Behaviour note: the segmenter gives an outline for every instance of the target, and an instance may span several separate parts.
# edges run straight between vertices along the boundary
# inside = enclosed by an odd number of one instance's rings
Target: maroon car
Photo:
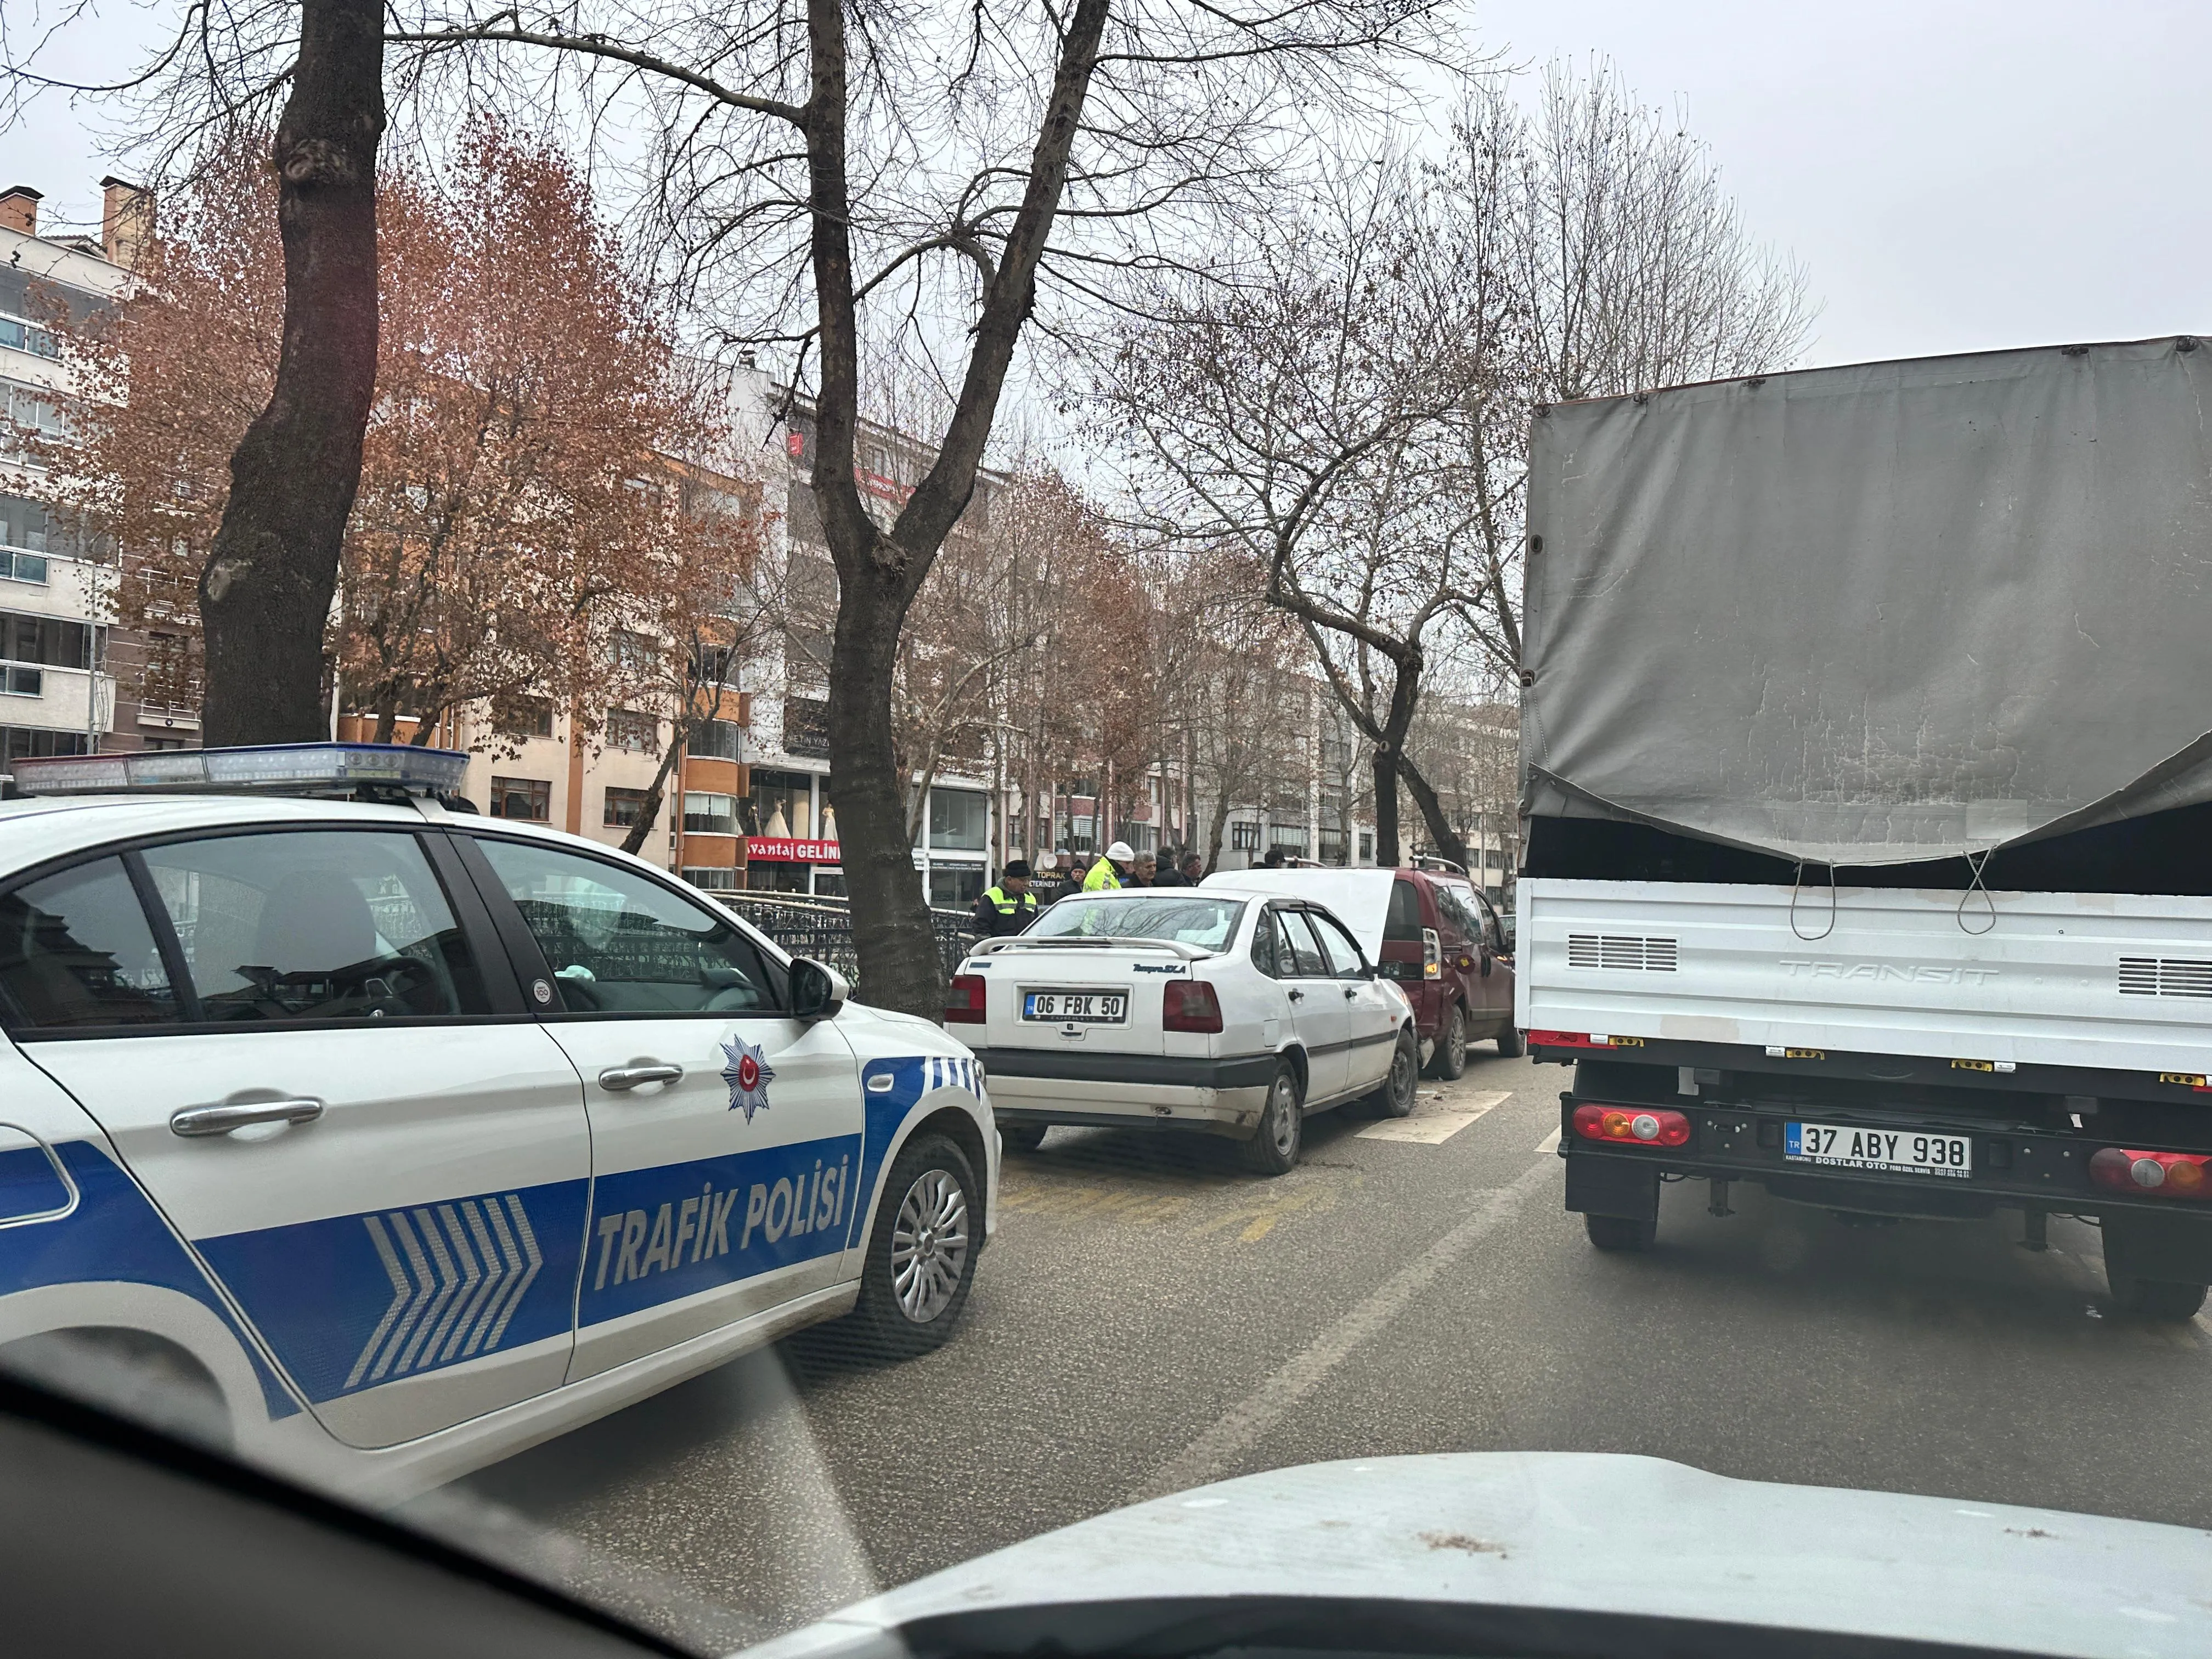
[[[1494,1037],[1499,1054],[1511,1058],[1523,1053],[1522,1036],[1515,1025],[1513,964],[1497,914],[1485,896],[1464,876],[1414,869],[1296,867],[1223,872],[1206,882],[1249,890],[1292,892],[1323,903],[1350,928],[1382,975],[1397,982],[1413,1006],[1430,1074],[1450,1079],[1462,1074],[1468,1043]]]

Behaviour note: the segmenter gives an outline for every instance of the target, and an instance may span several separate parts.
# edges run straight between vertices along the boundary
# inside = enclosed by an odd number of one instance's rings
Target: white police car
[[[320,1462],[351,1492],[398,1497],[597,1417],[805,1324],[849,1314],[855,1338],[896,1355],[941,1343],[961,1313],[994,1210],[1000,1153],[980,1070],[967,1050],[927,1022],[845,1002],[845,983],[639,860],[554,831],[445,811],[464,756],[333,744],[18,763],[18,799],[0,811],[0,1364],[46,1364],[88,1349],[199,1403],[237,1450],[297,1468]]]

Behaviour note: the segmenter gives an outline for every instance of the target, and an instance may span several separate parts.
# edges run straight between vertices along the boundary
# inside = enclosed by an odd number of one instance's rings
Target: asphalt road
[[[501,1522],[518,1553],[702,1645],[731,1644],[787,1627],[870,1592],[1134,1499],[1225,1476],[1321,1459],[1449,1450],[1565,1449],[1645,1453],[1744,1478],[1914,1492],[2212,1527],[2212,1323],[2145,1325],[2111,1309],[2093,1229],[2054,1220],[2047,1254],[2021,1248],[2019,1219],[1856,1228],[1738,1186],[1732,1218],[1709,1217],[1702,1183],[1667,1188],[1657,1249],[1645,1257],[1599,1255],[1561,1206],[1562,1169],[1550,1146],[1565,1071],[1491,1057],[1485,1044],[1456,1085],[1429,1084],[1407,1124],[1311,1119],[1303,1166],[1273,1182],[1243,1174],[1227,1145],[1101,1130],[1055,1130],[1039,1154],[1007,1159],[1000,1223],[957,1338],[926,1359],[882,1370],[840,1359],[805,1337],[742,1361],[478,1474],[426,1505],[467,1506],[466,1527]]]

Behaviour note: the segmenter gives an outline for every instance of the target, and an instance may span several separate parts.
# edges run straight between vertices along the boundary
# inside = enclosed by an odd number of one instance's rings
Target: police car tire
[[[1030,1153],[1039,1150],[1049,1127],[1046,1125],[1026,1123],[1002,1123],[997,1126],[1004,1150],[1009,1152]]]
[[[933,1351],[950,1338],[968,1299],[981,1243],[980,1184],[965,1154],[953,1140],[941,1133],[926,1133],[913,1137],[902,1150],[884,1182],[863,1266],[859,1298],[844,1331],[869,1358],[901,1360]],[[902,1308],[894,1282],[892,1257],[898,1212],[908,1194],[932,1170],[945,1173],[957,1185],[964,1204],[969,1234],[959,1279],[948,1302],[927,1322],[915,1321]]]
[[[1246,1166],[1270,1177],[1287,1174],[1297,1165],[1302,1148],[1303,1104],[1294,1069],[1287,1061],[1280,1063],[1271,1084],[1260,1121],[1252,1137],[1241,1144],[1240,1152]]]
[[[1466,1012],[1462,1005],[1453,1002],[1436,1043],[1430,1066],[1431,1076],[1445,1080],[1456,1080],[1466,1070],[1468,1036]]]

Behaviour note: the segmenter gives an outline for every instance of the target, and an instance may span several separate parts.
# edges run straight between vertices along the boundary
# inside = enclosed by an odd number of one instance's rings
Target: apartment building
[[[59,332],[91,318],[125,285],[145,232],[147,200],[135,187],[112,177],[103,181],[105,208],[100,235],[40,228],[41,191],[21,184],[0,191],[0,765],[22,757],[131,750],[197,741],[197,709],[143,708],[128,695],[118,696],[118,670],[135,664],[143,644],[106,626],[113,573],[93,545],[41,504],[41,470],[27,445],[31,435],[64,436],[70,398]]]

